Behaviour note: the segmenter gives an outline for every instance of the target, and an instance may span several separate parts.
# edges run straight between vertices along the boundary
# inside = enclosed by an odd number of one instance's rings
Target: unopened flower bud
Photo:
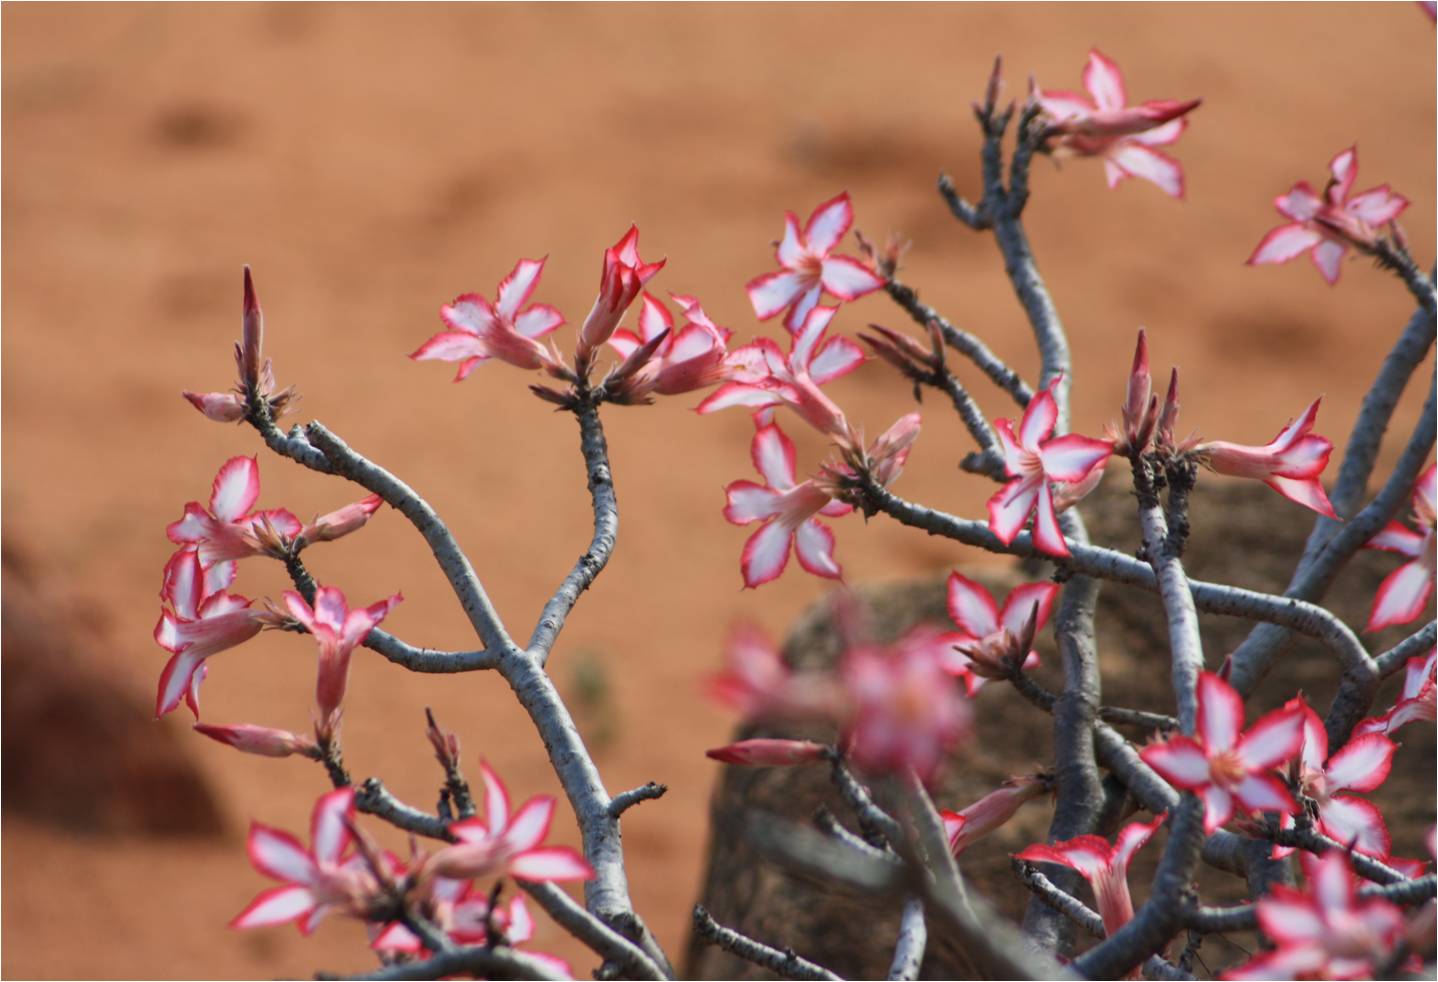
[[[186,390],[181,393],[196,409],[209,419],[220,422],[236,422],[244,419],[246,409],[243,399],[233,392],[223,392],[197,393]]]
[[[818,762],[826,759],[830,749],[824,745],[810,741],[802,740],[758,738],[738,742],[705,751],[707,757],[725,763],[749,766],[790,766]]]
[[[316,518],[313,522],[305,526],[300,534],[306,543],[333,541],[360,529],[366,524],[370,517],[383,503],[383,499],[377,494],[373,494],[368,497]]]
[[[217,741],[228,745],[244,753],[280,758],[297,754],[318,760],[319,750],[316,744],[308,738],[289,731],[249,724],[219,725],[195,723],[194,730]]]

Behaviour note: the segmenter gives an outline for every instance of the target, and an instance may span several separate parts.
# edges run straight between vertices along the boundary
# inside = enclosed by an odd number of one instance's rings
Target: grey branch
[[[407,518],[426,540],[477,634],[487,649],[498,650],[509,645],[510,640],[478,577],[447,527],[431,507],[411,488],[392,474],[351,449],[342,440],[316,421],[305,427],[307,441],[322,453],[330,468],[329,472],[342,476],[378,495]]]
[[[1020,407],[1026,406],[1033,396],[1033,390],[1019,375],[996,355],[976,336],[957,327],[931,307],[919,300],[917,293],[909,286],[891,278],[886,283],[886,290],[899,306],[909,313],[915,322],[925,327],[931,322],[937,325],[947,345],[970,360],[998,387],[1009,394]]]
[[[1185,917],[1187,925],[1205,933],[1258,930],[1257,909],[1253,904],[1243,904],[1232,907],[1213,907],[1199,906],[1188,911]],[[1358,889],[1358,897],[1363,900],[1382,899],[1404,906],[1413,906],[1433,899],[1438,889],[1438,880],[1433,873],[1423,877],[1387,886],[1366,886]]]
[[[799,956],[793,951],[776,949],[719,924],[701,905],[695,905],[693,919],[696,934],[704,941],[716,945],[739,957],[768,969],[783,978],[827,982],[841,982],[841,977],[830,971]]]
[[[924,958],[927,941],[927,931],[923,902],[917,898],[910,898],[905,904],[901,913],[899,931],[887,979],[907,982],[918,979]]]
[[[572,899],[565,891],[551,883],[543,882],[516,881],[519,887],[531,896],[555,922],[587,945],[598,954],[624,971],[627,977],[648,980],[662,980],[667,977],[640,948],[600,921]]]
[[[653,781],[614,796],[610,804],[610,813],[617,818],[630,808],[641,802],[661,798],[668,790],[668,786]]]
[[[358,811],[375,816],[401,829],[418,835],[443,841],[454,841],[446,823],[440,818],[408,805],[398,799],[377,778],[368,778],[356,791],[355,804]]]
[[[614,548],[618,532],[619,516],[605,437],[595,400],[586,396],[574,410],[580,429],[582,454],[586,463],[587,481],[594,514],[594,531],[590,545],[545,605],[527,647],[544,663],[570,612],[580,596],[592,583],[608,562]]]
[[[854,776],[842,759],[836,757],[832,764],[831,777],[841,796],[854,812],[865,837],[875,846],[885,841],[892,845],[898,841],[902,834],[898,822],[875,803],[869,792]]]
[[[1438,622],[1430,621],[1425,627],[1385,652],[1374,658],[1380,675],[1385,678],[1404,668],[1409,659],[1424,653],[1438,642]]]
[[[508,947],[493,947],[471,946],[451,950],[423,960],[392,965],[372,972],[346,976],[318,975],[322,979],[373,980],[377,982],[400,982],[404,980],[424,980],[462,976],[497,979],[559,980],[564,978],[548,964]]]

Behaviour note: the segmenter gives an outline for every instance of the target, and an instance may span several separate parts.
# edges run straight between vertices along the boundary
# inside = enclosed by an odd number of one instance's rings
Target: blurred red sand
[[[594,294],[601,250],[637,221],[645,257],[669,257],[656,288],[698,294],[711,314],[746,338],[755,328],[741,284],[769,267],[782,216],[848,188],[866,233],[900,230],[915,241],[904,275],[936,306],[1032,375],[1031,341],[991,243],[954,223],[932,189],[940,169],[976,190],[976,133],[967,108],[1001,50],[1016,94],[1031,71],[1047,86],[1075,88],[1090,43],[1122,64],[1133,98],[1205,98],[1177,152],[1189,176],[1182,205],[1135,181],[1108,193],[1097,163],[1037,164],[1028,227],[1076,351],[1075,426],[1093,433],[1116,411],[1135,327],[1148,326],[1157,370],[1183,365],[1185,421],[1215,436],[1262,443],[1317,393],[1326,394],[1319,429],[1341,445],[1359,398],[1411,304],[1397,280],[1352,261],[1333,290],[1305,263],[1251,270],[1241,262],[1277,217],[1270,200],[1297,178],[1320,182],[1330,155],[1358,140],[1361,188],[1387,181],[1415,201],[1405,223],[1420,261],[1434,255],[1434,50],[1432,29],[1412,5],[319,6],[283,5],[6,5],[3,19],[5,532],[109,620],[109,642],[93,654],[146,701],[164,659],[149,639],[167,524],[231,454],[260,452],[264,503],[308,516],[359,496],[265,453],[251,432],[202,421],[176,393],[229,385],[242,262],[254,265],[280,382],[302,388],[301,419],[316,417],[419,489],[449,521],[517,636],[590,536],[575,426],[530,397],[522,374],[497,364],[452,387],[447,368],[404,360],[437,326],[436,307],[462,290],[489,292],[518,256],[550,256],[538,297],[580,320]],[[677,953],[700,872],[711,766],[701,755],[733,722],[698,695],[727,623],[742,616],[781,630],[826,584],[794,573],[757,595],[741,592],[736,560],[745,534],[720,519],[723,483],[748,474],[748,420],[740,413],[698,420],[681,399],[605,414],[624,523],[615,560],[575,613],[551,664],[562,689],[573,694],[580,664],[601,665],[613,705],[580,725],[613,730],[598,756],[612,791],[658,779],[671,791],[624,820],[637,908]],[[235,935],[223,925],[264,883],[246,864],[241,835],[250,816],[299,830],[323,781],[315,767],[243,757],[197,738],[187,741],[230,816],[222,843],[71,837],[13,819],[5,823],[3,973],[9,977],[265,977],[368,967],[358,926],[333,922],[308,941],[288,929]],[[347,758],[356,774],[381,776],[402,798],[428,803],[437,777],[421,732],[426,703],[523,796],[558,792],[538,743],[497,677],[420,677],[357,656],[347,709]],[[417,644],[468,647],[467,627],[417,536],[388,509],[362,535],[314,550],[313,571],[364,603],[402,587],[407,599],[385,626]],[[301,728],[307,718],[313,661],[303,639],[267,635],[215,663],[205,693],[207,718]],[[903,578],[985,558],[856,517],[841,524],[838,555],[855,581]],[[970,442],[937,403],[930,410],[902,491],[934,505],[977,515],[986,489],[953,470]],[[834,386],[849,415],[875,431],[909,408],[906,388],[874,366]],[[875,296],[839,318],[839,329],[906,319]],[[284,589],[279,571],[251,561],[239,586],[253,597]],[[537,943],[589,962],[545,924]],[[1418,409],[1412,392],[1393,429],[1407,434]],[[799,433],[801,465],[816,461],[821,444]],[[991,391],[975,388],[991,415],[1006,409]],[[574,840],[562,807],[555,836]]]

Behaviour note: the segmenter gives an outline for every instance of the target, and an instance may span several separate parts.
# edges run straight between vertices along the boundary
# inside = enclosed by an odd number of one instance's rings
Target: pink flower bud
[[[245,265],[243,275],[244,290],[243,309],[243,324],[240,365],[241,383],[254,388],[259,385],[263,342],[263,315],[254,289],[250,267]]]
[[[181,393],[196,409],[209,419],[220,422],[236,422],[243,419],[246,411],[244,401],[234,392],[222,392],[197,393],[186,390]]]
[[[196,723],[193,728],[200,733],[245,753],[278,758],[297,754],[315,759],[319,758],[319,749],[311,739],[288,731],[249,724],[219,725]]]
[[[371,516],[383,503],[383,499],[376,493],[363,499],[321,516],[302,529],[301,536],[307,543],[330,541],[340,538],[362,528]]]
[[[663,268],[665,260],[649,264],[644,264],[638,253],[638,228],[633,226],[614,246],[605,251],[602,269],[599,294],[579,333],[577,356],[581,362],[588,362],[595,350],[613,335],[628,308],[637,297],[643,285]]]
[[[871,472],[878,482],[888,487],[900,475],[912,444],[919,434],[921,423],[920,413],[914,412],[901,417],[884,433],[873,442],[868,451]]]
[[[823,760],[829,749],[821,744],[804,740],[758,738],[741,741],[706,751],[706,757],[726,763],[749,766],[790,766],[817,762]]]
[[[1147,447],[1157,423],[1157,404],[1151,393],[1152,386],[1145,330],[1140,329],[1128,386],[1126,399],[1122,409],[1123,437],[1128,449],[1135,453],[1142,453]]]
[[[1174,431],[1176,426],[1181,406],[1179,399],[1179,375],[1177,367],[1172,369],[1170,381],[1159,418],[1157,429],[1158,439],[1161,444],[1171,447],[1175,445]]]
[[[1017,812],[1024,803],[1045,793],[1050,787],[1048,780],[1036,775],[1010,778],[998,789],[958,812],[943,811],[942,815],[951,850],[956,857],[975,841],[1005,825]]]

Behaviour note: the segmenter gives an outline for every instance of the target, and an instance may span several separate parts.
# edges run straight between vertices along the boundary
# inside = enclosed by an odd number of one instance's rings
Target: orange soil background
[[[1032,378],[1032,342],[990,239],[955,224],[932,189],[941,169],[975,195],[978,137],[969,112],[995,51],[1006,54],[1012,94],[1032,72],[1048,87],[1074,88],[1091,43],[1123,65],[1132,98],[1204,97],[1177,152],[1190,182],[1182,204],[1137,181],[1107,192],[1097,162],[1036,163],[1028,228],[1076,351],[1075,428],[1094,433],[1116,410],[1136,326],[1149,327],[1157,373],[1183,366],[1185,422],[1209,435],[1261,444],[1317,393],[1326,394],[1318,429],[1342,445],[1362,393],[1412,304],[1399,282],[1354,260],[1330,289],[1306,262],[1254,270],[1241,262],[1278,218],[1270,201],[1299,177],[1320,184],[1329,157],[1358,140],[1361,188],[1387,181],[1414,200],[1405,224],[1421,262],[1434,255],[1434,49],[1432,28],[1411,3],[1361,5],[572,6],[8,5],[4,8],[4,514],[6,536],[108,626],[92,658],[145,704],[165,658],[150,640],[160,568],[171,549],[162,531],[229,455],[260,453],[264,507],[285,505],[306,518],[358,495],[265,452],[251,431],[205,422],[176,393],[229,385],[243,262],[254,266],[279,379],[303,391],[299,419],[316,418],[413,484],[449,521],[515,636],[524,637],[548,592],[588,541],[590,520],[573,421],[532,399],[520,371],[492,364],[456,387],[447,368],[403,357],[438,328],[437,306],[463,290],[489,293],[518,256],[550,256],[538,297],[580,322],[594,294],[601,250],[637,221],[646,258],[669,257],[655,288],[694,293],[744,340],[757,331],[741,285],[769,268],[782,217],[848,188],[865,232],[913,238],[904,277]],[[581,669],[607,688],[578,712],[612,791],[660,779],[671,791],[624,820],[636,905],[677,954],[700,873],[712,766],[702,755],[733,723],[698,693],[730,622],[749,617],[779,631],[828,586],[795,570],[758,593],[741,591],[736,561],[745,533],[720,518],[723,484],[750,475],[744,414],[697,418],[684,398],[605,412],[623,518],[617,555],[574,614],[551,663],[562,690],[577,695]],[[372,966],[356,924],[334,921],[308,941],[286,928],[236,935],[223,925],[265,882],[247,866],[242,833],[250,817],[299,831],[324,778],[313,765],[245,757],[189,734],[183,711],[166,719],[212,782],[226,820],[219,840],[71,836],[13,817],[4,824],[4,974],[13,977],[300,976]],[[413,676],[361,651],[347,702],[347,762],[418,804],[432,802],[437,776],[420,728],[425,704],[460,733],[469,763],[487,756],[521,796],[558,793],[539,744],[498,678]],[[408,598],[385,625],[416,644],[467,648],[473,638],[420,539],[388,509],[360,535],[313,551],[313,571],[363,603],[400,588]],[[204,693],[207,719],[304,727],[314,662],[306,638],[267,634],[215,661]],[[987,558],[879,521],[840,522],[838,555],[855,582],[912,577]],[[942,508],[978,516],[987,487],[954,471],[971,441],[932,399],[902,492]],[[879,365],[832,387],[851,417],[874,432],[911,407],[907,390]],[[907,321],[879,295],[845,308],[838,329]],[[285,585],[279,568],[251,559],[238,584],[248,596],[276,595]],[[803,468],[816,464],[823,446],[795,426]],[[1393,430],[1408,433],[1422,397],[1410,391]],[[975,392],[991,416],[1010,408],[976,381]],[[536,944],[578,954],[545,923]],[[554,836],[573,842],[572,817],[562,804]]]

